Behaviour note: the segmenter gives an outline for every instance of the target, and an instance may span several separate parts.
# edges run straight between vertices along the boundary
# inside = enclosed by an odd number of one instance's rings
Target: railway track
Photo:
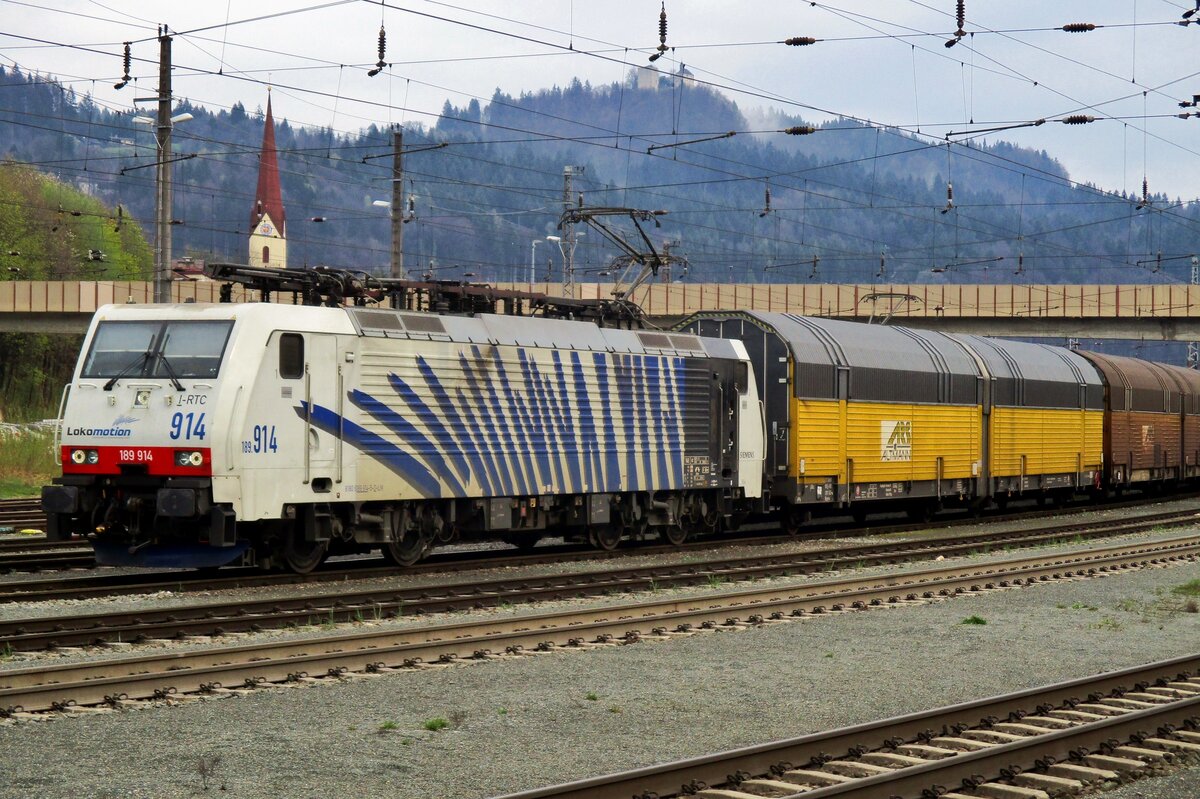
[[[1152,528],[1196,524],[1191,512],[1157,514],[1139,519],[1105,524],[1053,526],[1032,530],[980,534],[919,541],[892,542],[782,555],[771,555],[571,573],[542,577],[508,577],[408,588],[339,591],[335,594],[310,592],[285,598],[245,599],[117,613],[91,613],[0,621],[0,639],[13,651],[29,651],[52,648],[201,635],[214,635],[320,623],[336,623],[563,599],[628,592],[743,581],[946,556],[963,555],[1006,546],[1035,546],[1063,540],[1065,536],[1093,539],[1143,531]]]
[[[13,546],[0,549],[0,573],[21,572],[60,571],[70,569],[88,569],[97,568],[94,554],[90,546],[80,547],[79,542],[48,542],[44,540],[33,540]]]
[[[621,559],[631,554],[651,555],[715,549],[726,546],[747,546],[787,542],[793,538],[779,535],[755,536],[756,531],[775,528],[767,524],[750,525],[739,535],[690,542],[680,547],[665,545],[644,545],[605,552],[574,544],[540,547],[530,555],[508,550],[440,551],[415,566],[400,571],[368,556],[351,561],[332,561],[311,574],[266,573],[253,569],[225,569],[217,577],[194,571],[147,572],[112,574],[103,569],[87,576],[53,577],[0,586],[0,604],[15,601],[41,601],[51,599],[80,599],[143,593],[203,591],[255,587],[311,584],[403,575],[456,572],[501,567],[521,568],[534,565]],[[909,523],[878,525],[853,530],[855,534],[877,536],[977,524],[978,518],[942,517],[932,523]],[[987,522],[1022,521],[1061,514],[1059,510],[1036,510],[989,516]],[[801,538],[832,537],[847,532],[844,524],[826,522],[812,525]],[[1105,504],[1104,510],[1142,507],[1152,504],[1140,499]],[[34,559],[23,564],[26,571],[50,571],[46,562]],[[1085,535],[1091,524],[1082,522],[1058,529],[1065,533],[1076,532]],[[88,568],[86,555],[78,553],[81,560],[64,567]],[[3,554],[0,550],[0,572],[17,570],[3,566]],[[1155,516],[1166,519],[1178,512],[1170,511]],[[1200,495],[1182,494],[1175,500]]]
[[[48,542],[42,534],[0,539],[0,574],[17,571],[37,571],[95,567],[95,560],[90,545],[83,541]],[[0,533],[13,533],[28,530],[46,531],[46,520],[39,499],[0,499]]]
[[[199,590],[308,583],[380,576],[398,573],[393,566],[378,567],[379,560],[367,556],[345,565],[336,561],[309,575],[265,574],[255,569],[226,569],[227,576],[215,578],[205,574],[177,570],[116,575],[99,573],[82,580],[75,578],[38,582],[36,590],[62,592],[77,598],[107,596],[116,593]],[[516,567],[573,560],[600,560],[620,558],[629,553],[630,547],[614,552],[600,552],[581,545],[542,546],[534,555],[495,549],[483,557],[465,552],[440,552],[404,572],[411,574],[425,570],[458,571],[503,565]],[[47,542],[42,536],[0,539],[0,574],[15,572],[43,572],[97,568],[89,544],[81,541]],[[799,538],[816,538],[843,535],[882,535],[979,523],[971,515],[942,515],[932,522],[878,524],[848,530],[844,522],[824,521],[810,525]],[[777,535],[755,536],[755,532],[777,528],[771,523],[758,523],[746,526],[740,534],[691,542],[681,547],[662,545],[639,546],[636,553],[651,555],[690,549],[707,549],[729,545],[752,545],[788,541],[790,537]],[[987,517],[990,523],[1058,515],[1062,509],[1026,509]],[[44,517],[37,499],[0,500],[0,508],[11,507],[40,520],[37,524],[44,529]],[[1161,501],[1140,499],[1106,502],[1103,509],[1112,510],[1144,506]],[[1200,492],[1184,492],[1171,499],[1200,498]],[[7,600],[0,586],[0,603]]]
[[[944,799],[1043,799],[1137,773],[1179,758],[1196,759],[1200,751],[1200,654],[1188,656],[879,721],[562,785],[508,795],[500,799],[626,799],[630,797],[692,797],[696,799],[750,799],[802,795],[806,799],[940,796]]]
[[[46,518],[41,508],[40,499],[32,498],[28,499],[0,499],[0,532],[12,532],[24,529],[33,529],[44,531],[46,526]]]
[[[0,715],[22,719],[31,713],[145,701],[153,702],[194,695],[258,690],[264,686],[360,673],[380,674],[400,668],[529,654],[541,651],[580,650],[635,642],[644,638],[664,639],[706,631],[795,621],[812,615],[935,600],[962,594],[1114,572],[1137,567],[1167,565],[1200,558],[1200,533],[1154,542],[1052,554],[898,574],[658,600],[630,604],[401,629],[379,629],[295,639],[128,656],[87,663],[0,670]]]

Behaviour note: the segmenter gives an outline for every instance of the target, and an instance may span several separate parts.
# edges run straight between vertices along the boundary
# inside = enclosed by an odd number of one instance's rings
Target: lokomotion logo
[[[881,438],[881,462],[910,462],[912,458],[912,422],[905,420],[881,420],[880,424]]]
[[[116,418],[108,428],[101,428],[67,427],[64,435],[108,438],[117,437],[128,437],[132,435],[132,431],[127,425],[137,422],[137,418],[123,415]]]

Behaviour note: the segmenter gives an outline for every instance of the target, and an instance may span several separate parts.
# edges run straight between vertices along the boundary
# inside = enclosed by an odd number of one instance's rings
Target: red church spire
[[[285,235],[286,225],[285,211],[283,206],[276,150],[274,126],[269,90],[261,152],[259,156],[259,168],[257,188],[251,214],[251,231],[257,226],[264,215],[269,215],[272,221],[277,227],[281,235]]]

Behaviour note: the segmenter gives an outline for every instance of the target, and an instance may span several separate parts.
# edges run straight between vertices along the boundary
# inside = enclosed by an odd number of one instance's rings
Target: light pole
[[[547,235],[546,240],[557,244],[559,250],[564,262],[564,268],[565,270],[566,257],[566,253],[563,247],[563,241],[561,236]],[[548,283],[551,275],[547,274],[547,281]]]
[[[531,258],[529,274],[529,280],[530,284],[535,283],[536,259],[536,253],[538,245],[543,242],[535,238],[532,242],[531,251]]]
[[[416,219],[415,202],[415,195],[409,194],[406,209],[399,191],[394,191],[394,200],[372,200],[372,207],[388,208],[392,227],[392,255],[390,276],[395,279],[408,279],[407,272],[403,264],[403,225]],[[402,184],[394,182],[394,187]]]
[[[564,247],[564,237],[550,235],[545,239],[557,244],[563,259],[564,269],[563,281],[565,289],[573,286],[573,271],[574,249],[578,239],[584,237],[585,233],[575,233],[565,241],[568,246]],[[573,297],[573,289],[569,295]]]

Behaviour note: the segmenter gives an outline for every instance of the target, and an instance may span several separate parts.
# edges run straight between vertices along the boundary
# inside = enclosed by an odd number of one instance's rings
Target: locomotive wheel
[[[618,525],[610,524],[592,527],[589,531],[589,540],[592,545],[599,549],[606,551],[611,551],[616,549],[621,540],[623,529]]]
[[[663,541],[677,547],[683,545],[687,540],[689,536],[689,531],[680,525],[664,525],[659,528],[658,532]]]
[[[850,516],[857,525],[863,525],[866,523],[868,515],[866,509],[859,506],[852,508]]]
[[[328,547],[328,542],[311,542],[302,540],[299,536],[291,535],[284,546],[282,553],[283,559],[288,568],[292,571],[299,574],[307,574],[311,572],[324,560]]]
[[[407,567],[417,562],[424,554],[426,550],[426,542],[417,530],[409,530],[399,542],[387,542],[382,547],[382,553],[386,561],[396,566]]]

